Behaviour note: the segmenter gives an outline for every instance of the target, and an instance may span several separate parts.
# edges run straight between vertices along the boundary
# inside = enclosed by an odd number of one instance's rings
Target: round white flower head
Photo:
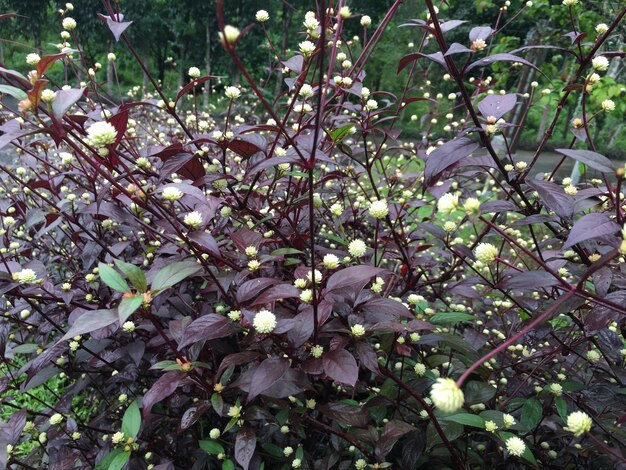
[[[523,440],[515,436],[510,438],[506,442],[506,448],[509,454],[520,457],[524,453],[526,449],[526,445]]]
[[[168,186],[163,189],[162,194],[163,198],[169,201],[175,201],[183,197],[183,192],[181,191],[177,188],[172,186]]]
[[[324,266],[328,269],[334,269],[338,267],[339,265],[339,259],[336,255],[329,253],[324,256],[323,261]]]
[[[126,321],[122,326],[123,331],[127,333],[132,333],[135,329],[136,327],[134,322],[132,321]]]
[[[369,211],[370,215],[376,219],[383,219],[388,215],[389,211],[387,203],[385,200],[378,200],[374,201],[370,204]]]
[[[592,65],[593,69],[599,71],[606,71],[609,65],[609,59],[604,56],[597,56],[592,59]]]
[[[228,86],[225,90],[225,96],[228,98],[233,100],[238,98],[239,97],[241,93],[239,89],[235,86]]]
[[[200,77],[201,73],[199,68],[197,67],[190,67],[188,71],[188,75],[193,79]]]
[[[253,320],[253,327],[260,333],[270,333],[277,327],[276,317],[273,313],[267,310],[263,309],[256,314]]]
[[[562,2],[564,6],[573,6],[579,3],[579,0],[563,0],[563,2]]]
[[[424,364],[420,363],[416,363],[414,367],[414,372],[420,377],[424,375],[426,371],[426,367]]]
[[[458,196],[451,193],[446,193],[439,199],[437,205],[439,212],[444,213],[442,214],[450,215],[453,211],[457,209],[459,205],[459,200]]]
[[[367,247],[364,241],[359,239],[355,239],[349,243],[348,248],[349,254],[353,257],[357,258],[362,257],[366,253]]]
[[[365,459],[359,458],[355,463],[355,469],[358,470],[364,470],[368,465],[367,461]]]
[[[608,25],[604,23],[599,23],[601,24],[596,25],[595,30],[598,34],[605,34],[608,30],[609,29]]]
[[[26,268],[12,274],[12,279],[19,283],[32,283],[37,280],[37,276],[34,270]]]
[[[259,10],[258,12],[257,10],[255,17],[257,21],[262,23],[268,21],[270,18],[269,13],[265,10]]]
[[[360,324],[354,324],[356,325],[351,326],[351,334],[355,337],[360,337],[364,336],[366,331],[364,326]]]
[[[342,19],[348,19],[351,15],[352,14],[350,9],[348,6],[344,6],[340,9],[339,14]]]
[[[602,110],[606,112],[610,112],[614,111],[616,106],[614,101],[609,99],[607,99],[602,101],[601,106]]]
[[[368,27],[370,26],[372,21],[370,16],[366,15],[365,15],[361,17],[360,24],[364,27]]]
[[[302,54],[306,57],[309,56],[315,51],[316,47],[314,43],[310,41],[307,40],[299,43],[299,49]]]
[[[115,143],[118,134],[113,125],[105,121],[101,121],[95,123],[88,128],[87,132],[89,141],[93,146],[98,148]]]
[[[589,432],[592,426],[592,421],[591,417],[587,414],[581,411],[577,411],[569,414],[567,418],[567,427],[564,429],[571,432],[577,437],[587,432]]]
[[[216,440],[214,439],[218,439],[221,435],[221,431],[218,428],[214,428],[210,430],[209,435],[210,438]]]
[[[194,229],[198,229],[202,224],[203,219],[201,213],[197,211],[193,211],[185,215],[184,219],[184,223]]]
[[[454,380],[449,378],[438,378],[434,385],[431,387],[430,398],[436,407],[447,413],[452,413],[463,407],[464,402],[464,393],[456,384]]]
[[[26,62],[28,65],[35,66],[39,63],[41,59],[38,53],[29,53],[26,57]]]
[[[116,59],[116,54],[111,52],[107,54],[107,60],[111,62],[114,62]]]
[[[503,417],[503,423],[505,428],[512,426],[517,423],[515,419],[512,415],[508,414],[504,414]]]
[[[493,245],[489,243],[481,243],[475,248],[474,253],[477,259],[478,260],[485,264],[491,264],[497,258],[498,254],[498,249]]]
[[[304,98],[309,98],[313,96],[314,92],[313,87],[309,84],[304,83],[306,84],[303,84],[299,91],[299,95]]]
[[[59,413],[54,413],[49,419],[49,421],[51,425],[55,425],[60,424],[63,420],[64,418],[62,417],[64,416]]]
[[[77,25],[76,21],[72,18],[71,17],[67,17],[63,19],[62,24],[63,28],[67,31],[71,31],[75,29]]]
[[[46,89],[41,92],[41,101],[48,104],[53,102],[54,101],[56,96],[56,92],[50,89]]]
[[[373,99],[368,99],[365,105],[365,109],[369,111],[373,111],[377,109],[378,109],[378,103],[377,101]],[[344,80],[344,85],[345,83],[345,78]]]
[[[480,202],[478,199],[474,198],[468,198],[465,202],[463,206],[465,211],[468,215],[472,213],[478,213],[480,208]]]
[[[224,32],[219,32],[219,36],[220,40],[223,44],[227,44],[232,45],[236,42],[240,34],[240,30],[235,27],[227,24],[224,28]]]

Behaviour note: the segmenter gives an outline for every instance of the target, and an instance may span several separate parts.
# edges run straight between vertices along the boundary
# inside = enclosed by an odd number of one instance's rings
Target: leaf
[[[478,109],[485,118],[492,116],[497,120],[513,109],[517,103],[517,96],[514,94],[507,94],[503,95],[495,94],[493,95],[488,95],[478,103]]]
[[[128,454],[128,458],[130,455],[130,453],[124,452],[120,449],[115,449],[112,451],[99,461],[93,470],[109,470],[112,466],[112,462],[118,457],[123,454]]]
[[[609,218],[608,214],[604,213],[590,213],[580,218],[573,226],[563,248],[564,249],[586,240],[592,239],[615,233],[621,230],[620,226]]]
[[[328,133],[334,143],[337,143],[341,141],[346,137],[352,134],[354,128],[354,124],[348,124],[339,128],[331,130]]]
[[[452,324],[462,322],[467,322],[475,320],[475,316],[470,314],[463,313],[457,312],[444,312],[436,314],[429,318],[429,322],[436,325],[444,324]]]
[[[95,310],[86,312],[76,319],[70,328],[61,339],[61,342],[79,335],[83,335],[108,326],[117,321],[119,317],[116,309],[104,309],[102,310]]]
[[[177,102],[190,91],[196,87],[209,80],[214,79],[218,79],[221,77],[215,76],[203,76],[192,80],[179,91],[176,97],[175,102]]]
[[[527,271],[525,272],[516,272],[499,283],[498,284],[498,288],[507,289],[524,290],[531,289],[529,290],[537,289],[541,287],[548,287],[558,285],[560,284],[559,280],[551,274],[545,271]]]
[[[181,419],[180,427],[183,431],[189,428],[199,420],[211,407],[210,402],[206,401],[202,401],[197,403],[193,406],[186,410]]]
[[[225,451],[223,446],[217,442],[210,440],[199,440],[198,443],[200,448],[209,454],[212,455],[224,454]]]
[[[371,278],[380,274],[384,269],[372,266],[364,265],[359,265],[346,268],[336,272],[327,280],[327,291],[331,291],[349,287],[354,287],[360,284],[365,285]]]
[[[464,391],[466,404],[469,405],[480,403],[486,403],[490,400],[495,396],[496,390],[493,386],[482,382],[476,381],[469,381],[466,385]]]
[[[119,41],[120,37],[124,32],[134,21],[124,22],[120,22],[116,21],[109,17],[105,17],[109,28],[117,41]]]
[[[144,274],[140,268],[132,264],[117,259],[114,260],[116,267],[126,275],[133,285],[139,292],[143,293],[147,291],[147,285],[146,278]]]
[[[536,70],[541,73],[541,71],[533,64],[525,59],[515,55],[507,53],[499,53],[484,58],[472,63],[466,68],[464,72],[466,73],[474,69],[474,68],[486,66],[496,62],[502,61],[517,62],[521,63],[530,67]]]
[[[400,420],[391,420],[386,424],[380,437],[376,443],[375,454],[380,460],[384,460],[386,456],[392,449],[396,442],[404,435],[415,430],[413,426]]]
[[[532,189],[536,190],[545,206],[556,213],[560,217],[568,220],[572,218],[574,209],[574,199],[565,193],[563,188],[551,182],[538,180],[531,180],[529,179],[525,181]]]
[[[210,340],[227,336],[233,333],[236,329],[228,317],[215,314],[207,314],[193,321],[186,326],[178,346],[180,349],[196,342]]]
[[[98,268],[100,277],[102,281],[112,289],[122,293],[126,293],[130,291],[130,289],[128,285],[124,279],[116,270],[109,266],[103,263],[99,263]]]
[[[133,296],[123,298],[118,307],[119,318],[120,324],[123,324],[128,318],[131,315],[142,305],[144,299],[143,294],[138,294]]]
[[[563,422],[567,422],[568,411],[566,402],[561,396],[555,398],[555,406],[559,415],[563,421]]]
[[[56,92],[55,98],[52,104],[52,109],[54,116],[58,118],[62,118],[69,109],[77,102],[83,97],[85,89],[68,89],[66,90],[62,89]]]
[[[289,369],[289,361],[284,358],[272,357],[263,361],[255,370],[252,377],[248,394],[247,403],[251,401],[257,396],[269,388],[284,375],[287,369]]]
[[[475,27],[470,30],[469,36],[469,40],[473,42],[478,39],[486,40],[493,32],[493,28],[486,26],[481,27]]]
[[[242,428],[237,433],[235,441],[234,452],[236,461],[242,466],[244,470],[248,470],[252,458],[256,448],[256,436],[254,432],[251,428]]]
[[[425,184],[428,186],[432,185],[445,170],[456,163],[472,154],[479,147],[478,143],[466,137],[461,137],[447,142],[443,145],[435,149],[427,158],[424,171]]]
[[[129,452],[121,452],[115,456],[109,465],[108,470],[121,470],[129,460],[130,458],[131,453]]]
[[[470,426],[485,429],[485,420],[481,417],[473,414],[467,413],[460,413],[451,416],[447,416],[441,419],[448,421],[452,421],[466,426]]]
[[[340,424],[357,427],[366,427],[370,421],[370,418],[367,409],[357,405],[348,403],[332,403],[327,406],[320,407],[320,411],[324,414],[335,420]]]
[[[440,65],[447,71],[447,65],[444,56],[440,51],[432,54],[415,53],[409,54],[401,58],[397,70],[397,74],[401,71],[411,63],[421,58],[425,58],[434,62]]]
[[[596,152],[585,150],[561,149],[555,149],[555,151],[580,162],[581,162],[590,167],[604,173],[615,173],[615,166],[608,158]]]
[[[189,277],[196,274],[202,270],[202,267],[192,260],[188,260],[180,262],[176,262],[165,267],[158,272],[153,281],[151,287],[152,291],[161,291],[169,288]]]
[[[520,423],[527,429],[530,430],[534,430],[539,423],[542,417],[543,413],[543,408],[541,404],[537,398],[531,398],[526,400],[522,408]]]
[[[461,53],[470,53],[473,51],[472,50],[461,44],[455,42],[455,43],[451,44],[445,54],[445,56],[448,56]]]
[[[229,459],[230,460],[225,460],[222,464],[222,470],[235,470],[235,466],[233,462]]]
[[[344,349],[336,349],[323,355],[322,360],[324,372],[330,378],[339,383],[351,386],[355,385],[358,379],[358,365],[353,355]]]
[[[130,437],[135,438],[138,436],[141,424],[141,415],[139,407],[135,399],[129,406],[125,412],[123,417],[122,424],[122,431],[126,437]]]
[[[28,97],[26,92],[16,87],[8,85],[1,84],[0,87],[0,93],[5,94],[7,94],[13,97],[18,100],[24,100]]]
[[[150,416],[152,407],[157,403],[170,396],[183,382],[186,375],[178,371],[170,371],[161,376],[152,386],[144,396],[143,401],[143,414],[144,418]]]

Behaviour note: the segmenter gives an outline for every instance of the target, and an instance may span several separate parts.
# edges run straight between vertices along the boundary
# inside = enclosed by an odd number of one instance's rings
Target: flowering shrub
[[[590,111],[587,101],[612,61],[624,53],[604,48],[626,13],[624,7],[595,31],[577,31],[578,0],[557,5],[574,22],[567,46],[535,46],[570,55],[574,72],[552,107],[552,119],[530,162],[515,160],[509,144],[524,123],[510,124],[512,114],[527,116],[544,96],[534,83],[526,94],[515,93],[488,73],[490,65],[542,71],[525,58],[526,49],[492,52],[498,33],[533,6],[531,1],[514,13],[504,6],[492,28],[450,18],[428,0],[424,16],[406,22],[419,45],[397,65],[405,87],[401,96],[369,88],[364,69],[403,1],[397,0],[378,23],[347,5],[320,2],[302,18],[303,34],[275,66],[285,75],[280,96],[268,96],[246,67],[237,44],[251,30],[228,25],[218,0],[219,40],[246,83],[226,86],[217,112],[198,108],[195,90],[213,78],[192,66],[189,83],[172,96],[153,79],[124,31],[132,26],[108,0],[100,20],[142,66],[156,93],[118,106],[100,93],[101,80],[72,34],[78,23],[63,10],[64,46],[59,54],[26,55],[27,75],[4,68],[2,92],[19,99],[19,108],[3,107],[0,146],[17,150],[14,164],[2,163],[0,286],[4,304],[0,333],[2,407],[14,409],[0,430],[0,468],[181,468],[484,468],[497,465],[560,468],[606,468],[624,460],[624,325],[626,306],[623,168],[597,152],[591,130],[596,115],[616,108],[608,103]],[[571,146],[557,150],[563,159],[575,159],[582,174],[558,182],[556,174],[533,170],[558,124],[571,127]],[[416,101],[428,106],[418,142],[401,139],[400,113]],[[261,10],[251,16],[271,44],[272,11]],[[581,115],[563,125],[562,105],[574,97],[581,100]],[[57,90],[48,74],[53,66],[64,67],[66,80]],[[363,40],[345,33],[352,22],[363,30]],[[438,117],[448,123],[441,129],[431,126]],[[30,406],[20,406],[19,396],[31,397]],[[35,390],[50,391],[44,401]]]

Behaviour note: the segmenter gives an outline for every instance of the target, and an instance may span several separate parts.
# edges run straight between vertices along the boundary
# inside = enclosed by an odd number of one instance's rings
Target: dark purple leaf
[[[247,402],[251,401],[257,396],[269,388],[284,375],[287,369],[289,369],[289,361],[284,358],[273,357],[265,360],[254,370],[249,388]]]
[[[556,149],[555,151],[585,164],[594,169],[604,173],[615,173],[615,166],[609,159],[602,155],[593,151],[585,150],[561,149]]]
[[[380,437],[376,444],[375,453],[378,459],[382,461],[392,449],[396,442],[404,435],[415,430],[415,428],[409,424],[403,421],[393,419],[386,424]]]
[[[585,330],[588,335],[593,335],[606,327],[611,321],[619,321],[623,316],[624,305],[626,305],[626,290],[619,290],[621,291],[612,292],[606,295],[605,300],[613,303],[622,306],[622,310],[606,305],[596,305],[587,313],[583,317],[583,322],[585,326]]]
[[[228,367],[245,364],[257,359],[260,353],[253,351],[243,351],[243,352],[231,354],[225,357],[222,361],[216,373],[216,377],[219,377],[223,371],[227,369]]]
[[[441,173],[457,162],[467,157],[479,147],[478,143],[466,137],[462,137],[447,142],[443,145],[435,149],[428,157],[426,161],[424,173],[425,185],[430,186],[436,182]]]
[[[250,306],[261,305],[280,300],[291,298],[299,298],[301,292],[296,287],[291,284],[279,284],[266,290],[250,303]]]
[[[58,118],[62,118],[72,105],[73,105],[82,98],[84,93],[85,89],[70,89],[66,90],[62,89],[58,91],[57,90],[55,98],[52,104],[52,110],[54,115]]]
[[[259,279],[254,279],[244,282],[237,290],[236,298],[238,303],[242,304],[247,302],[252,299],[258,296],[261,292],[269,287],[274,285],[280,282],[279,280],[271,278],[257,278]]]
[[[361,284],[363,285],[368,282],[373,277],[378,275],[386,270],[373,266],[363,265],[362,265],[345,268],[335,273],[328,279],[327,286],[327,291],[337,290],[348,287],[354,287]]]
[[[517,102],[517,96],[514,94],[509,94],[501,95],[496,94],[487,96],[478,103],[478,108],[484,118],[492,116],[496,119],[499,119],[514,108]]]
[[[190,91],[196,87],[209,80],[214,79],[218,79],[221,77],[215,76],[205,76],[197,78],[191,81],[184,87],[179,91],[176,97],[176,102],[177,102]]]
[[[435,53],[430,54],[416,53],[409,54],[401,58],[398,65],[397,74],[410,64],[415,61],[421,58],[425,58],[434,62],[440,65],[447,71],[447,65],[443,55],[440,51]]]
[[[379,312],[389,315],[398,319],[402,317],[412,319],[414,318],[409,309],[400,302],[388,298],[382,297],[380,298],[375,298],[362,305],[361,308],[366,314],[375,314]]]
[[[181,341],[178,346],[180,349],[196,342],[210,340],[227,336],[234,332],[235,328],[229,318],[215,314],[207,314],[191,322],[185,329]]]
[[[144,419],[150,416],[152,407],[157,403],[168,397],[180,386],[185,382],[186,375],[179,371],[168,371],[156,381],[144,396],[143,401],[143,408],[142,412]]]
[[[124,22],[120,22],[116,21],[107,16],[106,21],[117,42],[120,38],[124,32],[134,21]]]
[[[452,43],[449,47],[444,56],[448,56],[461,53],[470,53],[473,51],[472,50],[461,44],[457,43]]]
[[[181,430],[185,430],[192,426],[195,423],[211,408],[211,403],[207,401],[202,401],[193,405],[193,406],[186,410],[181,419],[180,428]]]
[[[604,213],[590,213],[580,218],[574,225],[571,230],[566,242],[563,246],[564,249],[586,240],[597,238],[603,236],[612,234],[620,231],[621,227],[609,218],[608,214]]]
[[[469,72],[475,68],[490,65],[496,62],[506,61],[511,62],[518,62],[528,66],[540,72],[540,70],[533,64],[525,59],[515,55],[506,53],[499,53],[484,58],[470,64],[465,70],[465,72]]]
[[[195,231],[188,235],[188,238],[195,243],[199,245],[202,250],[208,253],[217,258],[221,258],[219,247],[216,241],[212,235],[204,231]]]
[[[573,215],[574,203],[574,199],[565,193],[562,187],[554,183],[546,181],[529,179],[525,182],[532,188],[538,192],[540,198],[547,208],[555,212],[560,217],[567,220],[571,219]]]
[[[351,386],[355,385],[358,378],[358,366],[353,355],[344,349],[336,349],[327,353],[322,356],[324,372],[330,378],[339,383]]]
[[[504,200],[492,200],[481,204],[480,207],[481,214],[491,213],[498,212],[502,212],[517,211],[518,207],[510,201]]]
[[[305,309],[295,317],[294,317],[290,328],[287,333],[287,337],[291,345],[296,348],[301,346],[310,338],[314,331],[314,316],[312,307]]]
[[[332,403],[327,406],[320,407],[320,411],[324,414],[335,420],[339,423],[350,426],[359,427],[366,427],[369,423],[369,418],[367,409],[362,407],[345,403]]]
[[[361,365],[371,371],[378,375],[381,375],[377,358],[375,351],[373,349],[367,342],[359,341],[356,345],[356,349]]]
[[[304,57],[300,54],[298,54],[285,61],[282,61],[282,65],[292,71],[300,74],[303,68],[304,62]]]
[[[440,28],[443,33],[445,33],[456,28],[461,25],[468,22],[469,21],[463,20],[450,20],[441,23]]]
[[[83,314],[75,320],[70,328],[62,338],[61,341],[64,341],[75,336],[86,334],[108,326],[118,321],[119,317],[116,309],[106,309],[104,310],[99,310],[89,311]]]
[[[542,271],[528,271],[526,272],[516,273],[498,284],[498,288],[507,289],[523,290],[530,289],[539,289],[545,287],[554,286],[560,284],[558,280],[548,272]]]
[[[486,40],[493,32],[493,28],[486,26],[480,27],[475,27],[470,30],[469,36],[469,40],[473,42],[478,39]]]
[[[236,436],[234,452],[236,461],[242,466],[244,470],[248,470],[252,458],[256,447],[256,436],[253,429],[245,427],[239,430]]]

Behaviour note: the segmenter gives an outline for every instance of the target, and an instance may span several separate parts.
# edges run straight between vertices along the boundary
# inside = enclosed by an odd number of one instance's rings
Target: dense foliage
[[[242,0],[235,16],[255,23],[237,29],[222,0],[216,2],[209,49],[220,47],[222,60],[241,82],[189,67],[181,88],[163,86],[142,52],[157,41],[164,25],[147,26],[148,36],[132,31],[143,22],[136,4],[103,0],[99,14],[84,22],[105,32],[145,76],[146,86],[134,85],[123,99],[116,66],[120,53],[108,52],[106,75],[79,35],[83,22],[70,3],[59,12],[63,43],[56,53],[27,54],[28,72],[3,66],[0,150],[0,288],[4,314],[0,319],[0,468],[194,469],[385,468],[623,468],[625,406],[626,242],[623,165],[598,152],[608,115],[621,127],[625,108],[622,89],[609,74],[623,59],[619,34],[626,7],[605,3],[585,13],[579,0],[496,6],[487,0],[475,4],[492,22],[478,24],[463,7],[440,8],[428,0],[407,15],[399,0],[371,17],[342,2],[311,2],[310,11],[295,12],[285,3],[299,32],[276,45],[274,10],[248,12]],[[523,46],[502,37],[544,9],[558,20],[542,41]],[[529,121],[541,115],[540,135],[527,162],[512,151]],[[247,56],[253,37],[273,53],[263,79]],[[549,172],[537,170],[556,133],[566,140]],[[181,15],[166,29],[182,49],[198,38],[185,36],[187,20]],[[384,53],[396,34],[411,41],[411,51]],[[557,86],[545,74],[557,63],[568,72]],[[390,91],[377,67],[396,77]],[[574,163],[570,178],[559,170],[565,161]],[[202,100],[203,90],[212,90],[212,100]],[[8,13],[0,21],[18,21]]]

